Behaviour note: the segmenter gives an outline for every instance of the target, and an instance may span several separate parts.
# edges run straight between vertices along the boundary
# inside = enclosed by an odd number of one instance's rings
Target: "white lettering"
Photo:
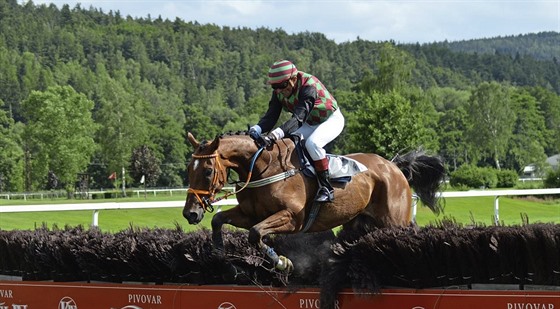
[[[300,298],[299,303],[299,308],[302,309],[319,309],[320,307],[320,300],[318,299],[313,298],[313,299]],[[335,309],[340,309],[338,300],[336,300],[335,303]]]
[[[553,309],[555,308],[554,304],[550,303],[507,303],[507,309]]]
[[[0,290],[0,297],[5,298],[13,298],[12,290]]]
[[[299,304],[299,308],[306,309],[310,309],[308,308],[315,309],[319,309],[319,299],[300,299]]]
[[[157,295],[139,294],[129,294],[128,296],[128,300],[130,303],[149,304],[162,304],[161,295]]]
[[[28,305],[22,305],[12,304],[12,305],[11,309],[27,309],[28,307]],[[4,303],[0,303],[0,309],[10,309],[10,306],[9,306]]]

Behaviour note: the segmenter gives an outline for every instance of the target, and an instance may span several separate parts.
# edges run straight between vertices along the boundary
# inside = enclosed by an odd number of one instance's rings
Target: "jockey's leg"
[[[323,158],[322,160],[314,161],[314,165],[318,179],[319,187],[318,191],[315,198],[315,202],[330,202],[334,200],[334,189],[330,183],[329,179],[328,158]]]
[[[311,126],[304,124],[298,131],[301,129],[306,133],[311,132],[307,137],[305,144],[305,146],[310,156],[313,160],[319,184],[319,189],[315,201],[322,202],[332,201],[334,198],[334,191],[329,181],[329,170],[328,161],[324,147],[326,145],[337,137],[342,132],[344,125],[344,118],[340,110],[336,110],[329,118],[319,125]]]

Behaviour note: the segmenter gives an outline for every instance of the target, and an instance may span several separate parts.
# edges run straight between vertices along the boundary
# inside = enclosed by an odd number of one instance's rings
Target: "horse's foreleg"
[[[236,207],[223,211],[216,213],[213,217],[211,222],[212,230],[212,238],[213,244],[215,249],[223,251],[224,245],[223,243],[222,228],[224,224],[229,224],[238,227],[243,228],[248,230],[255,222],[252,221],[240,211],[240,209],[237,205]]]
[[[274,250],[274,249],[265,244],[262,240],[263,237],[269,234],[280,233],[287,233],[295,231],[296,222],[293,213],[287,210],[282,210],[264,220],[252,227],[249,231],[249,242],[254,245],[266,254],[267,257],[271,259],[275,268],[282,271],[291,272],[293,269],[293,264],[287,257],[278,255]]]

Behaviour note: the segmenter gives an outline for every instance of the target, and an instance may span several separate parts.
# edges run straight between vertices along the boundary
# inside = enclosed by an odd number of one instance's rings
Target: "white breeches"
[[[326,158],[326,151],[322,148],[336,138],[342,131],[344,127],[345,121],[344,117],[339,108],[324,122],[318,125],[311,125],[304,123],[296,132],[303,135],[305,142],[305,146],[311,157],[315,161],[316,161]]]

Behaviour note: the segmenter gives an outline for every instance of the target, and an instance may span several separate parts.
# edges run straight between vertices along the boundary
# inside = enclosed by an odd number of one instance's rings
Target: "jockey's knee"
[[[326,152],[325,151],[320,145],[315,143],[312,139],[310,139],[305,142],[305,147],[309,154],[313,160],[320,160],[320,159],[324,158]]]

